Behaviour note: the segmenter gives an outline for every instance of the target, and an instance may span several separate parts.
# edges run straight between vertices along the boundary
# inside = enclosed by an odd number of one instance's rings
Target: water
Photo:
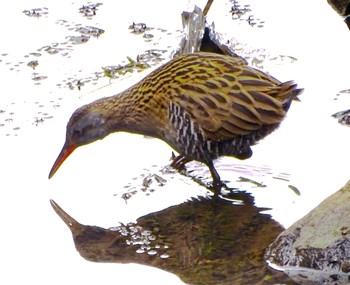
[[[190,1],[177,1],[163,5],[156,1],[135,1],[123,4],[103,3],[91,19],[80,14],[79,9],[87,2],[18,1],[6,3],[0,22],[3,28],[0,55],[1,93],[0,97],[1,175],[0,214],[3,233],[0,239],[2,258],[2,278],[9,284],[35,282],[39,284],[84,283],[88,284],[124,280],[136,281],[147,280],[155,284],[182,284],[178,277],[155,268],[132,264],[127,265],[90,263],[81,258],[75,251],[69,231],[51,208],[49,199],[53,199],[80,223],[109,228],[122,223],[134,222],[140,216],[167,208],[208,192],[189,177],[174,173],[165,173],[161,170],[170,163],[171,149],[161,141],[123,133],[114,134],[101,141],[77,150],[65,163],[52,180],[48,180],[47,175],[64,142],[66,121],[77,107],[98,97],[111,95],[121,91],[147,74],[152,68],[143,72],[130,74],[109,84],[110,79],[102,77],[102,66],[116,65],[149,49],[168,50],[162,55],[165,59],[180,40],[181,12],[192,7]],[[231,158],[225,158],[217,162],[217,169],[229,186],[252,192],[258,207],[273,208],[269,212],[282,225],[287,226],[303,216],[325,198],[343,186],[349,178],[348,169],[350,133],[348,128],[339,125],[330,115],[336,112],[350,107],[349,93],[339,93],[349,88],[348,69],[350,40],[346,25],[327,4],[314,1],[266,1],[249,1],[251,12],[242,16],[242,20],[231,20],[231,2],[214,2],[208,16],[209,22],[215,21],[216,30],[222,33],[224,38],[239,42],[242,54],[251,56],[254,62],[282,81],[293,79],[305,90],[300,102],[293,105],[280,129],[253,148],[254,154],[251,160],[239,162]],[[75,30],[83,26],[93,26],[106,31],[99,38],[91,37],[87,43],[75,44],[70,42],[70,37],[81,35]],[[155,36],[150,41],[132,33],[127,29],[133,21],[155,28],[148,32]],[[191,175],[203,177],[202,182],[211,180],[206,168],[197,164],[189,165]],[[42,17],[28,17],[21,11],[42,8]],[[154,180],[154,173],[167,180],[165,186]],[[251,13],[258,24],[251,27],[247,19]],[[36,59],[39,64],[34,70],[26,64]],[[150,175],[154,181],[147,187],[142,183]],[[298,196],[289,185],[296,187],[302,193]],[[205,1],[197,1],[198,7],[204,7]],[[79,92],[79,81],[84,83]]]

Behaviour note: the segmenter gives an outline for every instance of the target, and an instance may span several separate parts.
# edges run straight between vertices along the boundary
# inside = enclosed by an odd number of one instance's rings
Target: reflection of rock
[[[81,27],[75,28],[77,29],[75,30],[83,35],[96,37],[97,38],[102,35],[105,31],[102,29],[96,27],[88,26],[85,26]]]
[[[47,15],[48,13],[48,8],[44,7],[42,8],[36,8],[28,10],[24,10],[23,13],[27,16],[32,17],[36,17],[38,18],[42,16],[43,15]]]
[[[91,3],[93,4],[84,5],[80,8],[79,9],[79,13],[83,14],[84,17],[87,17],[91,19],[94,16],[96,16],[96,12],[98,11],[98,7],[103,4],[101,3]]]
[[[71,229],[77,250],[87,260],[98,262],[136,263],[154,266],[175,273],[184,281],[191,284],[275,284],[278,278],[266,270],[264,254],[266,248],[282,229],[279,224],[272,220],[269,215],[260,213],[262,209],[258,209],[253,205],[251,196],[240,192],[238,198],[246,201],[238,204],[229,199],[225,200],[220,198],[200,198],[154,213],[142,217],[137,220],[137,224],[128,224],[109,229],[104,229],[99,227],[81,225],[66,213],[53,200],[51,203],[56,212]],[[285,284],[293,284],[284,274],[278,273],[283,276]]]
[[[283,270],[294,279],[299,282],[311,282],[306,284],[349,284],[350,280],[350,193],[350,181],[343,188],[325,200],[307,215],[281,234],[271,246],[267,252],[267,258],[269,262]]]
[[[133,21],[133,24],[129,26],[129,29],[132,30],[132,33],[139,34],[141,34],[152,29],[153,28],[146,27],[148,26],[144,23],[134,23]]]
[[[340,124],[347,125],[349,125],[350,127],[350,108],[349,110],[341,111],[336,113],[331,116],[335,118],[336,118]]]
[[[39,65],[38,60],[31,60],[33,61],[29,61],[27,64],[27,66],[28,66],[34,69]]]

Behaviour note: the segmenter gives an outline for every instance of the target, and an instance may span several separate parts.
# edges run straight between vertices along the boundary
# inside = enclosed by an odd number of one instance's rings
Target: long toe
[[[170,165],[170,166],[179,171],[184,170],[185,168],[185,164],[189,162],[190,161],[192,161],[186,158],[186,157],[182,155],[178,155],[178,156],[174,158],[174,159]]]

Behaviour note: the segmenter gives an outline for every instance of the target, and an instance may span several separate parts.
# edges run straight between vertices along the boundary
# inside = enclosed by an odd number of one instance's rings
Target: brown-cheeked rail
[[[216,158],[223,156],[232,156],[239,159],[246,159],[252,156],[251,146],[275,130],[284,118],[293,100],[298,100],[298,95],[302,92],[293,81],[282,82],[263,72],[248,66],[243,58],[211,53],[201,52],[181,55],[158,68],[136,84],[119,94],[94,101],[77,109],[68,122],[65,143],[49,174],[49,179],[53,176],[64,161],[77,147],[99,140],[114,132],[122,131],[150,136],[163,140],[179,153],[171,165],[177,169],[182,169],[188,161],[195,160],[208,165],[213,181],[213,186],[216,193],[220,191],[222,183],[213,163]]]

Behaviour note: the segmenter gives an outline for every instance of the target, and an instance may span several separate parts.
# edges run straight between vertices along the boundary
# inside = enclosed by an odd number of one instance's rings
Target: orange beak
[[[50,179],[56,172],[66,159],[76,148],[76,146],[72,144],[66,142],[63,147],[54,164],[52,167],[48,178]]]

